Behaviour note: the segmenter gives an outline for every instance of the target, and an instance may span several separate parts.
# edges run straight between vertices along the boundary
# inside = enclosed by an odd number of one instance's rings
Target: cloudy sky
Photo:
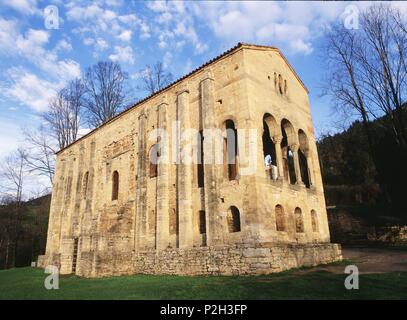
[[[331,130],[333,118],[328,99],[320,99],[320,87],[324,71],[322,67],[320,44],[322,31],[333,22],[342,19],[347,7],[351,4],[363,9],[368,3],[326,2],[224,2],[216,1],[176,2],[130,1],[120,0],[74,1],[0,0],[0,158],[16,147],[22,139],[21,128],[33,128],[39,125],[39,114],[47,109],[48,99],[70,79],[77,77],[89,66],[99,60],[108,59],[119,62],[136,84],[138,72],[148,64],[160,60],[171,73],[177,78],[241,41],[250,43],[270,45],[279,47],[310,90],[311,106],[317,134]],[[49,4],[58,8],[59,29],[48,29],[55,26],[50,18]],[[399,2],[398,6],[404,10],[407,5]],[[44,9],[48,15],[48,20],[44,15]]]

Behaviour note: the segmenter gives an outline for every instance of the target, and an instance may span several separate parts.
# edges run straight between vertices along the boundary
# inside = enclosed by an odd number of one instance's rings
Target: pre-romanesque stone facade
[[[39,266],[58,265],[61,273],[73,273],[89,277],[119,274],[145,273],[158,274],[251,274],[275,272],[298,266],[332,262],[342,258],[340,247],[330,241],[323,189],[307,90],[279,50],[273,47],[240,44],[165,88],[123,112],[58,153],[48,232],[46,254],[39,257]]]

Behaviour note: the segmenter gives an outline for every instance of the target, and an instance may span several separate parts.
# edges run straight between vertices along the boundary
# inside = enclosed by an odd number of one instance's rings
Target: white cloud
[[[312,52],[312,42],[319,37],[325,25],[338,18],[346,5],[345,3],[329,3],[313,2],[309,3],[299,2],[267,2],[247,1],[223,2],[195,2],[191,4],[195,19],[209,27],[217,38],[223,41],[226,47],[240,41],[266,44],[279,47],[284,51],[292,53],[308,54]]]
[[[192,45],[195,53],[200,54],[206,51],[208,48],[207,44],[203,43],[200,39],[196,31],[194,16],[193,7],[187,5],[185,2],[177,1],[168,2],[164,1],[156,1],[152,2],[148,2],[147,6],[155,15],[153,18],[155,23],[152,31],[158,39],[157,43],[158,47],[162,49],[167,48],[169,44],[177,49],[179,43],[188,43]]]
[[[150,28],[145,22],[141,21],[140,23],[140,27],[141,31],[140,38],[144,40],[145,39],[147,39],[151,37]]]
[[[11,99],[18,101],[20,104],[28,106],[34,110],[40,112],[47,110],[49,101],[55,94],[57,90],[61,88],[61,83],[58,84],[38,78],[35,74],[30,73],[21,68],[12,68],[8,70],[7,74],[11,82],[11,86],[3,86],[2,91],[5,96]]]
[[[79,128],[78,133],[78,138],[79,138],[85,135],[91,131],[91,129],[89,128],[81,128],[83,127]]]
[[[127,42],[131,40],[132,32],[131,30],[125,30],[117,36],[117,38],[123,41]]]
[[[114,53],[110,55],[109,54],[109,59],[116,62],[120,62],[130,64],[134,64],[135,59],[134,56],[132,48],[129,46],[123,47],[119,46],[115,46],[114,49]]]
[[[183,74],[187,74],[191,72],[193,69],[193,64],[191,59],[189,58],[188,58],[184,66],[183,70]]]
[[[129,14],[125,15],[119,15],[118,18],[119,21],[125,24],[127,24],[129,25],[138,23],[139,19],[138,19],[137,15],[133,14]]]
[[[166,41],[162,40],[161,39],[158,43],[158,45],[160,49],[164,49],[167,45]]]
[[[130,64],[134,63],[134,56],[131,48],[124,47],[122,42],[129,43],[132,41],[133,35],[139,36],[142,40],[150,38],[151,34],[150,28],[147,22],[134,13],[120,14],[119,11],[122,1],[104,1],[103,0],[90,4],[85,4],[72,1],[65,6],[67,19],[77,24],[71,32],[79,35],[82,39],[83,43],[88,46],[93,46],[94,50],[92,54],[94,58],[99,58],[102,51],[112,48],[113,50],[109,57],[111,59],[125,61]]]
[[[93,44],[94,43],[94,39],[89,37],[84,39],[83,38],[83,43],[88,46]]]
[[[7,57],[18,58],[21,64],[28,62],[29,66],[21,67],[15,66],[6,71],[8,83],[2,83],[2,88],[0,94],[26,105],[37,111],[44,111],[48,105],[48,99],[57,89],[62,87],[68,80],[79,77],[81,73],[79,64],[75,61],[71,59],[59,59],[58,54],[61,50],[70,50],[70,44],[67,40],[61,39],[52,50],[45,49],[49,44],[50,32],[45,30],[29,29],[23,34],[19,32],[17,23],[10,20],[0,19],[0,50],[0,54]],[[35,72],[27,71],[29,67],[34,67],[38,69]]]
[[[17,22],[13,20],[7,20],[0,17],[0,53],[8,55],[11,54],[11,53],[14,48],[15,44],[15,39],[17,26]]]
[[[155,12],[165,12],[167,10],[166,1],[152,1],[147,3],[147,7],[151,10]]]
[[[65,52],[73,50],[72,49],[72,44],[65,39],[61,39],[56,45],[55,50],[57,51],[61,51]]]
[[[107,49],[109,46],[109,45],[105,40],[101,38],[97,38],[95,42],[95,46],[99,51],[103,51]]]
[[[300,39],[298,39],[289,43],[290,47],[295,51],[300,52],[302,52],[307,55],[308,54],[310,54],[313,50],[311,43],[307,43]]]
[[[41,30],[29,29],[24,36],[19,34],[15,42],[15,48],[23,54],[32,53],[36,54],[41,52],[44,50],[43,47],[49,40],[49,34],[46,30]]]
[[[173,57],[172,53],[169,51],[167,51],[164,56],[163,59],[163,66],[165,69],[169,67],[170,67]]]
[[[66,5],[68,9],[66,13],[68,20],[74,20],[78,21],[90,19],[95,19],[98,17],[103,17],[103,9],[99,7],[99,5],[95,3],[85,7],[75,5],[77,4],[73,2],[70,3]]]
[[[80,67],[78,63],[70,59],[64,60],[59,60],[57,54],[60,49],[67,49],[70,45],[66,40],[62,40],[55,46],[54,50],[48,50],[44,48],[48,43],[50,35],[49,32],[44,30],[28,29],[25,35],[19,33],[15,23],[8,21],[0,20],[0,26],[4,26],[7,28],[4,32],[0,32],[0,52],[5,55],[11,57],[19,56],[37,66],[41,71],[46,73],[50,76],[54,76],[59,79],[69,79],[80,75]],[[13,25],[13,29],[9,27]]]
[[[7,1],[1,1],[2,3],[3,4],[8,6],[22,14],[27,15],[32,15],[36,14],[37,15],[41,15],[41,11],[37,8],[37,1],[35,0],[15,0],[9,1],[5,0]]]
[[[0,160],[16,149],[20,141],[24,140],[21,133],[21,128],[16,124],[8,119],[0,119],[0,135],[3,139],[0,139]]]
[[[119,7],[123,5],[123,0],[105,0],[106,5],[114,7]]]

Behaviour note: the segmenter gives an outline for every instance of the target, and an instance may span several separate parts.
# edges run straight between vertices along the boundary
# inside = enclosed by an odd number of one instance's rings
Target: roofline
[[[78,142],[86,138],[101,128],[117,119],[147,101],[159,95],[168,90],[187,78],[197,73],[206,67],[244,48],[255,49],[270,49],[279,53],[280,55],[287,64],[295,76],[308,94],[309,91],[288,61],[278,48],[270,46],[261,45],[257,45],[239,42],[237,45],[231,48],[214,58],[210,60],[183,76],[174,81],[165,87],[154,93],[140,100],[131,106],[117,114],[106,122],[95,128],[68,145],[56,152],[58,154],[67,149]]]

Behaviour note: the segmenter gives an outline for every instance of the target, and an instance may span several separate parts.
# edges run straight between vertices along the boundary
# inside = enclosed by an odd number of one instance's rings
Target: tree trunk
[[[8,238],[6,248],[5,263],[5,269],[7,269],[9,264],[9,251],[10,245],[10,241]]]

